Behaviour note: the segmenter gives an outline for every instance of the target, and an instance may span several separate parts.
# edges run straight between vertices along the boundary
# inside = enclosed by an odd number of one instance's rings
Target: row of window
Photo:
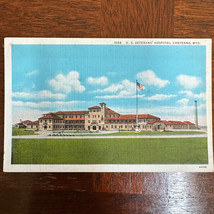
[[[129,122],[134,123],[136,122],[135,118],[134,120],[109,120],[107,121],[111,123],[112,122],[116,123],[115,122],[119,123],[119,122],[123,123],[127,123]],[[66,121],[66,123],[83,123],[86,121]],[[53,123],[63,123],[63,120],[53,120]],[[44,121],[46,123],[49,121],[49,123],[52,123],[52,120],[45,120]],[[139,122],[146,122],[145,118],[144,120],[139,120]],[[96,119],[96,115],[93,115],[93,119],[95,117]],[[41,122],[42,124],[43,120],[40,120],[40,124]],[[88,124],[89,123],[92,121],[88,120]],[[99,123],[101,123],[101,120],[99,120]],[[101,115],[98,115],[98,119],[100,116]]]
[[[85,127],[80,125],[74,126],[70,125],[65,127],[67,128],[65,129],[75,129],[79,128],[83,129]]]
[[[102,110],[100,109],[90,109],[90,112],[100,112]]]
[[[66,121],[65,123],[67,124],[76,123],[84,123],[86,121]]]
[[[88,123],[93,122],[98,122],[95,120],[91,120],[93,121],[88,120]],[[97,121],[100,123],[101,123],[101,120]]]
[[[70,115],[66,116],[63,116],[63,118],[84,118],[84,116],[80,115]]]
[[[132,119],[128,120],[120,119],[121,120],[117,119],[119,120],[108,120],[108,122],[119,122],[123,123],[126,122],[124,123],[130,122],[135,123],[136,121],[136,119]],[[139,120],[139,122],[146,122],[146,121],[146,119],[142,120]],[[147,120],[147,121],[151,121],[149,120]]]
[[[117,128],[121,129],[126,128],[132,128],[137,126],[127,125],[107,125],[104,127],[109,128],[113,128],[117,129]],[[139,125],[139,128],[147,128],[147,126],[145,125]],[[151,126],[150,127],[151,129]]]
[[[40,121],[41,124],[43,121],[46,123],[48,122],[51,123],[52,123],[52,120],[41,120]],[[63,120],[53,120],[54,123],[63,123]]]
[[[57,125],[53,125],[53,128],[65,128],[65,126]],[[50,126],[49,127],[50,129]]]
[[[114,114],[116,115],[110,115],[112,114],[108,115],[108,117],[117,117],[119,115]]]
[[[38,128],[38,125],[35,125],[35,128]],[[32,124],[31,127],[32,128],[34,128]]]
[[[176,127],[184,128],[188,128],[188,126],[186,125],[175,125],[177,124],[173,125]],[[172,127],[174,126],[172,125],[167,125],[167,127]]]
[[[99,115],[92,115],[92,118],[100,118],[101,115],[97,114]],[[88,115],[88,118],[90,118],[90,115]]]

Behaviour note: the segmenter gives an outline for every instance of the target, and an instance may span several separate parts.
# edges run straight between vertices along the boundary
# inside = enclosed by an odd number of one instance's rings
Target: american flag
[[[136,84],[137,89],[141,90],[142,92],[143,90],[143,85],[141,84],[137,81]]]

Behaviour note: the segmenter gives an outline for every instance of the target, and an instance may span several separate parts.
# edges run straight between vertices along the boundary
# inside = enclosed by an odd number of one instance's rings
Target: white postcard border
[[[6,172],[213,172],[213,145],[212,122],[212,92],[211,51],[212,39],[137,39],[127,39],[113,38],[109,39],[95,38],[5,38],[5,90],[5,108],[4,131],[4,166],[3,170]],[[44,164],[39,165],[33,164],[11,164],[12,152],[12,61],[11,48],[12,44],[86,44],[119,45],[206,45],[206,80],[207,86],[206,90],[207,102],[207,121],[208,141],[208,164],[131,164],[59,164],[50,164],[52,165]]]

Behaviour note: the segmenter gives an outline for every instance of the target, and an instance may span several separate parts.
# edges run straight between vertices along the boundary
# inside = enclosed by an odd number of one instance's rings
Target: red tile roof
[[[29,120],[24,120],[26,121],[21,121],[22,124],[27,124],[33,122]]]
[[[182,123],[189,125],[193,125],[195,124],[189,121],[185,121]]]
[[[160,119],[160,118],[150,114],[139,114],[138,117],[140,119]]]
[[[55,114],[60,115],[83,115],[88,113],[88,111],[57,111],[59,112],[55,112]]]
[[[119,114],[113,110],[109,108],[106,108],[108,112],[108,114]]]
[[[63,119],[54,113],[49,113],[39,118],[40,119]]]
[[[86,119],[84,118],[67,118],[64,120],[69,121],[84,121]]]
[[[93,106],[91,107],[87,108],[89,109],[100,109],[102,107],[98,106]]]
[[[147,123],[149,124],[153,124],[158,121],[159,122],[163,122],[158,119],[152,119],[152,120]]]
[[[30,125],[38,125],[39,123],[38,119],[37,121],[33,121],[27,124]]]
[[[195,125],[189,121],[183,121],[185,122],[179,121],[169,121],[163,120],[164,123],[168,125]]]
[[[136,114],[130,114],[128,115],[119,115],[119,117],[110,117],[106,118],[107,120],[118,119],[136,119]],[[157,117],[149,114],[139,114],[138,117],[140,119],[155,119],[159,120],[160,118]]]

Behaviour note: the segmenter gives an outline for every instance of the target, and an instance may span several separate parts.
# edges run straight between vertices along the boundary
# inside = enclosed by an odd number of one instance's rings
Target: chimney
[[[195,126],[198,130],[198,118],[197,105],[197,101],[195,99]]]

